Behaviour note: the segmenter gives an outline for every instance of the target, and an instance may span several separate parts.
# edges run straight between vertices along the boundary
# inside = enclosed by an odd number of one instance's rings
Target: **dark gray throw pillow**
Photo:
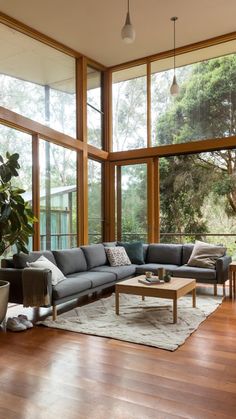
[[[135,264],[140,265],[145,263],[144,258],[143,250],[143,246],[142,242],[136,241],[138,242],[117,242],[117,246],[120,246],[124,247],[130,260],[132,264]]]

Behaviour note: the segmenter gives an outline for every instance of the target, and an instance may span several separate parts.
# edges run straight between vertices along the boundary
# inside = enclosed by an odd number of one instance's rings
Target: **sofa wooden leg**
[[[226,294],[225,291],[225,283],[222,284],[223,292],[223,293],[224,298]]]
[[[214,296],[217,296],[217,284],[214,284]]]
[[[57,319],[57,306],[55,305],[53,305],[53,321]]]

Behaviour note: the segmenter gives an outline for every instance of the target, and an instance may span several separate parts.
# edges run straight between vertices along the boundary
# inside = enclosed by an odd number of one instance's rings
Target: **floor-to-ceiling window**
[[[176,76],[180,88],[178,96],[174,97],[170,96],[170,87],[173,77],[173,71],[170,58],[153,62],[151,66],[151,73],[152,99],[151,103],[152,117],[152,145],[178,144],[192,141],[228,137],[236,135],[236,54],[230,52],[235,50],[236,42],[232,41],[220,46],[211,47],[192,53],[187,53],[177,57],[178,68],[176,70]]]
[[[87,133],[88,139],[88,143],[98,148],[103,148],[103,116],[104,118],[102,95],[102,72],[88,66],[87,69],[87,126],[88,128]]]
[[[72,57],[2,24],[0,24],[0,54],[1,58],[0,69],[0,105],[31,119],[74,137],[76,136],[76,110],[75,87],[75,59]]]
[[[112,95],[113,127],[113,151],[122,151],[132,149],[147,147],[147,87],[146,66],[141,64],[141,66],[133,67],[126,70],[118,71],[113,73]]]
[[[138,164],[120,165],[116,166],[116,236],[118,240],[130,241],[139,240],[146,242],[148,236],[147,213],[147,167],[146,162],[142,164]]]
[[[102,187],[102,163],[91,159],[89,159],[88,164],[88,221],[89,239],[89,243],[98,243],[102,241],[103,235],[103,222],[104,224],[103,215],[103,210]]]
[[[236,250],[236,180],[236,149],[231,149],[195,154],[167,157],[159,159],[160,175],[160,216],[161,242],[193,242],[195,239],[206,240],[211,243],[222,243],[227,246],[228,253],[233,254]]]
[[[75,152],[40,139],[40,229],[41,249],[59,249],[75,247],[77,242],[77,206],[76,193],[77,189],[76,182],[76,152]]]
[[[18,171],[19,176],[13,177],[11,181],[13,186],[19,187],[25,191],[22,195],[25,201],[29,202],[29,207],[32,207],[32,136],[12,128],[10,128],[0,124],[0,154],[5,161],[6,157],[6,153],[15,154],[15,153],[19,154],[19,160],[20,168]],[[28,249],[32,249],[32,236],[29,239]],[[15,249],[9,248],[8,254],[12,253]]]

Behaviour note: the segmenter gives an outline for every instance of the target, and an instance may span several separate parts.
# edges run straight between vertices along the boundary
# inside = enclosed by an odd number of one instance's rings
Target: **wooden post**
[[[39,154],[39,136],[35,133],[32,137],[32,209],[34,214],[38,221],[34,225],[33,246],[33,250],[40,250],[40,177]]]

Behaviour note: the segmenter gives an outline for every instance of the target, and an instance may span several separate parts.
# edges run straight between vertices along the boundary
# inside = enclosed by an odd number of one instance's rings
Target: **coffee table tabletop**
[[[142,296],[143,301],[147,297],[153,297],[164,298],[173,300],[173,323],[177,323],[177,299],[191,292],[192,294],[192,303],[193,307],[196,307],[196,280],[189,278],[172,278],[170,282],[167,283],[147,285],[139,282],[138,279],[145,279],[145,275],[141,275],[118,283],[117,283],[115,287],[116,301],[116,314],[119,315],[119,294],[122,293],[129,294],[138,295]]]

